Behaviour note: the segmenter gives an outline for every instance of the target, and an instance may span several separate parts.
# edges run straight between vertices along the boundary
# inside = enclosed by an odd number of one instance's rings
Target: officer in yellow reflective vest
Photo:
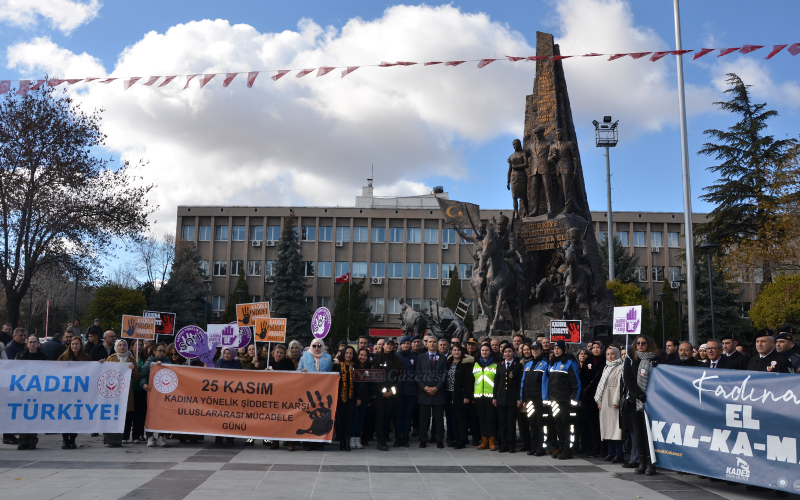
[[[492,403],[494,388],[494,382],[497,369],[497,362],[493,357],[489,343],[484,343],[480,349],[480,355],[473,367],[474,387],[474,399],[476,411],[478,416],[481,434],[481,443],[477,448],[483,450],[488,448],[492,451],[496,451],[497,421],[497,409]]]

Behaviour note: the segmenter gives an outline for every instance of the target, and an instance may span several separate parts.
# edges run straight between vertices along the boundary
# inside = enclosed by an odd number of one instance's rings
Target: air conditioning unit
[[[654,246],[650,248],[653,253],[659,253],[661,251],[661,247],[659,246]]]
[[[258,240],[255,240],[251,241],[251,246],[254,247],[261,247],[262,245],[262,241]]]
[[[274,247],[276,242],[273,240],[266,240],[265,245],[266,246],[270,247]]]
[[[273,283],[274,281],[274,276],[270,275],[266,275],[268,276],[265,276],[265,283]]]
[[[447,243],[443,243],[442,246],[442,250],[447,250],[449,248],[449,244]]]
[[[382,285],[383,281],[383,278],[378,277],[375,277],[371,278],[371,284],[376,285]]]
[[[343,241],[336,241],[335,244],[336,247],[343,247]]]
[[[449,286],[451,281],[450,279],[442,279],[442,285],[445,286]]]
[[[672,289],[679,289],[681,284],[681,283],[673,281],[673,282],[670,283]]]

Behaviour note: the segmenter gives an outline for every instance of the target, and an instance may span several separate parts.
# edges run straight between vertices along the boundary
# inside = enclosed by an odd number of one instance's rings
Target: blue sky
[[[420,194],[434,185],[443,185],[452,198],[476,202],[487,208],[507,208],[512,200],[505,188],[506,158],[522,129],[525,97],[533,84],[533,68],[498,62],[478,71],[471,62],[458,68],[364,68],[341,80],[337,72],[324,78],[296,80],[288,77],[275,85],[263,74],[253,89],[222,89],[218,78],[205,89],[159,91],[136,86],[124,94],[120,86],[71,88],[89,106],[104,106],[111,155],[133,160],[143,158],[151,162],[142,175],[159,186],[152,201],[160,205],[158,228],[172,229],[177,204],[351,204],[374,162],[378,194]],[[33,11],[0,14],[2,80],[52,75],[77,78],[110,74],[145,76],[286,67],[375,63],[379,61],[500,57],[504,48],[532,56],[536,30],[554,33],[565,54],[674,49],[673,8],[668,0],[628,2],[599,0],[475,2],[464,1],[407,8],[383,1],[272,2],[148,1],[89,4],[89,15],[69,13],[71,1],[54,1],[46,17]],[[680,145],[674,56],[657,62],[565,60],[591,209],[605,210],[606,196],[603,150],[594,147],[591,120],[609,114],[620,120],[620,145],[611,152],[615,211],[682,211]],[[725,72],[735,71],[753,86],[754,99],[780,111],[768,133],[797,137],[800,105],[799,58],[784,52],[769,61],[763,60],[773,43],[796,43],[800,3],[789,0],[757,3],[731,0],[683,1],[681,16],[684,48],[721,47],[761,44],[768,46],[749,55],[734,54],[718,59],[715,52],[695,62],[684,59],[689,98],[689,140],[694,208],[697,213],[713,208],[697,198],[715,178],[705,170],[713,161],[695,154],[704,141],[703,129],[728,127],[734,119],[713,109],[710,102],[721,99]],[[216,41],[235,45],[235,57],[214,54]],[[246,40],[234,25],[249,25]]]

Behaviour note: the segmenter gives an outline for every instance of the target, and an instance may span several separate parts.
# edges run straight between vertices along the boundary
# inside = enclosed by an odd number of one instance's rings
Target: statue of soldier
[[[566,140],[566,135],[563,129],[558,128],[556,132],[556,141],[550,145],[549,157],[548,161],[556,166],[556,174],[562,190],[564,201],[564,213],[574,214],[579,211],[578,205],[575,201],[574,190],[575,178],[579,159],[576,145],[571,141]]]
[[[583,244],[580,228],[573,227],[568,230],[568,239],[563,246],[564,253],[570,246],[574,246],[578,257],[578,264],[586,277],[590,291],[593,287],[593,278],[589,262],[589,257],[586,249]],[[564,280],[566,281],[570,274],[569,266],[565,263],[562,267],[564,270]]]
[[[525,281],[522,269],[523,262],[520,254],[517,249],[516,235],[513,228],[509,228],[509,218],[502,214],[498,219],[497,230],[500,241],[503,251],[503,257],[506,261],[513,274],[518,287],[524,289],[524,285]]]
[[[548,214],[553,212],[551,200],[551,189],[550,164],[548,160],[550,152],[550,144],[544,137],[545,128],[541,127],[537,127],[534,131],[534,144],[530,147],[531,165],[529,179],[530,188],[529,193],[531,200],[530,206],[531,210],[529,215],[534,216],[539,215],[539,206],[540,194],[544,194]]]
[[[530,163],[528,155],[522,148],[521,140],[516,139],[512,142],[515,152],[511,154],[508,159],[509,168],[508,172],[507,189],[511,189],[514,211],[514,217],[519,218],[526,216],[529,212],[528,197],[528,177],[527,173]],[[523,212],[520,212],[519,208],[518,200],[522,201]]]
[[[477,235],[468,235],[454,225],[454,229],[462,239],[473,244],[474,253],[472,258],[474,259],[472,276],[470,280],[470,285],[478,305],[478,316],[485,316],[487,309],[484,300],[484,294],[486,290],[486,273],[480,268],[481,252],[481,243],[487,232],[486,222],[480,224]]]

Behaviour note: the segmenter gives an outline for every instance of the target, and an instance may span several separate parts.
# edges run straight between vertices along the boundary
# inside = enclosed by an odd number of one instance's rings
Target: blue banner
[[[800,377],[788,374],[659,365],[650,372],[645,409],[648,416],[657,466],[664,468],[800,494],[800,467],[798,463],[797,437],[800,433]]]

